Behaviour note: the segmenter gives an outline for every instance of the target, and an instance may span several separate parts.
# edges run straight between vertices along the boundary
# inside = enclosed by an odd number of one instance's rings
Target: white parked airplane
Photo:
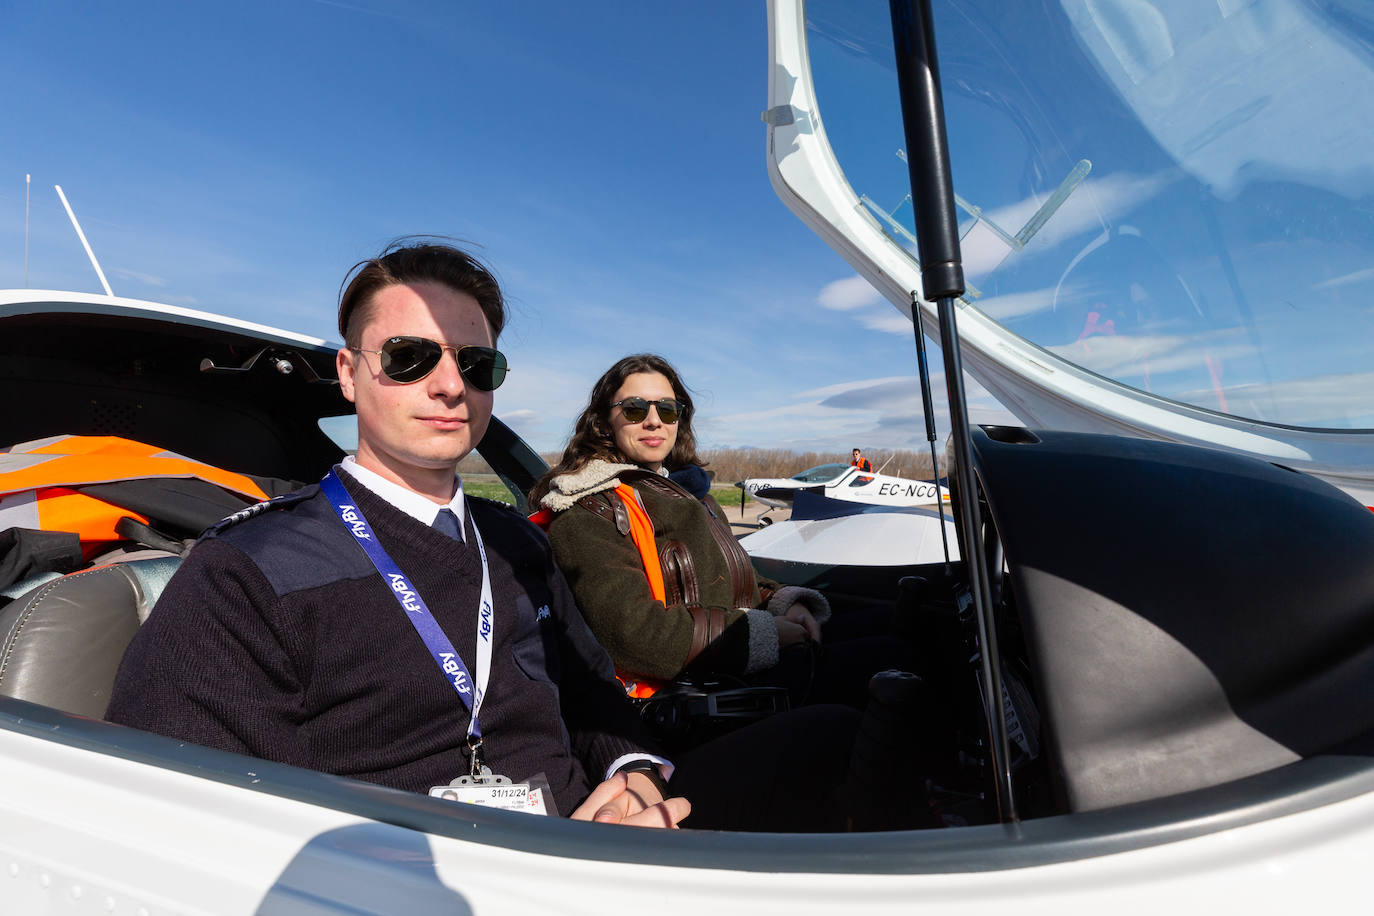
[[[797,492],[803,491],[816,493],[831,498],[874,505],[895,506],[911,506],[932,505],[949,500],[948,488],[928,481],[915,480],[863,470],[851,465],[835,463],[816,466],[787,478],[749,478],[735,483],[747,497],[752,497],[772,509],[790,506]]]

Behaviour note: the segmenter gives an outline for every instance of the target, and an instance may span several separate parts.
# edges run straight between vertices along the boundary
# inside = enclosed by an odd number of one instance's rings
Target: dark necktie
[[[432,526],[436,530],[458,541],[463,541],[461,527],[454,512],[448,508],[442,508],[439,512]]]

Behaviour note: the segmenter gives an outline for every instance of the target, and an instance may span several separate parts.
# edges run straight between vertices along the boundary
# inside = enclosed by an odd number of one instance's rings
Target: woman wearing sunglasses
[[[555,513],[548,529],[556,557],[592,630],[609,653],[634,696],[647,696],[664,684],[685,676],[728,674],[758,685],[787,686],[794,703],[839,701],[862,708],[869,674],[890,667],[910,667],[909,652],[890,637],[850,640],[817,654],[830,609],[820,592],[759,579],[725,521],[721,508],[703,488],[693,494],[675,480],[706,477],[696,453],[691,395],[669,362],[651,353],[623,357],[597,381],[560,462],[535,485],[530,501]]]

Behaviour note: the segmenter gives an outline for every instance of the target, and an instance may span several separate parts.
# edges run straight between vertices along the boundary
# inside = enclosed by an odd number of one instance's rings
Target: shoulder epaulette
[[[266,512],[287,507],[305,501],[313,495],[312,488],[306,488],[279,496],[254,504],[227,516],[205,530],[202,537],[218,533]]]

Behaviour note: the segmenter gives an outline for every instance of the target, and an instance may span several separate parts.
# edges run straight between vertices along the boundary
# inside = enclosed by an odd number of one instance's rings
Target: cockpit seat
[[[126,648],[180,562],[180,557],[171,554],[112,564],[73,573],[36,587],[0,609],[0,694],[95,718],[102,717],[109,702],[114,678]]]

